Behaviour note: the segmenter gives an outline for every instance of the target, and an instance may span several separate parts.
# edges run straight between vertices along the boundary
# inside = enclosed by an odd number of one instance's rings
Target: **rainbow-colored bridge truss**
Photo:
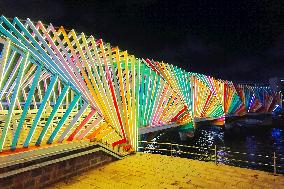
[[[68,31],[62,27],[56,28],[51,24],[46,26],[40,22],[34,22],[29,19],[21,21],[17,18],[9,20],[3,16],[0,19],[0,138],[0,152],[42,145],[83,140],[93,140],[113,145],[131,146],[136,150],[139,129],[146,127],[161,127],[172,124],[193,128],[195,120],[206,118],[224,120],[226,116],[244,115],[249,112],[264,113],[271,113],[277,106],[282,107],[282,93],[274,92],[266,87],[256,87],[245,85],[235,85],[231,82],[200,74],[188,72],[172,65],[147,59],[137,58],[120,49],[91,36],[87,36],[83,33],[78,34],[74,30]]]

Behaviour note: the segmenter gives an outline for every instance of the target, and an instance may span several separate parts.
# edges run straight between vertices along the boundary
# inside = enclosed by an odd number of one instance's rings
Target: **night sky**
[[[216,0],[184,1],[127,0],[113,1],[69,1],[51,0],[39,1],[33,0],[29,1],[19,0],[0,0],[0,13],[11,18],[16,16],[21,19],[29,18],[35,21],[40,20],[46,24],[52,23],[56,26],[63,26],[68,29],[74,28],[77,32],[84,32],[87,36],[91,34],[125,50],[137,57],[148,58],[169,63],[183,68],[188,71],[201,73],[228,80],[239,81],[267,82],[269,77],[279,76],[284,77],[284,1],[263,0],[233,1],[226,0],[220,1]]]

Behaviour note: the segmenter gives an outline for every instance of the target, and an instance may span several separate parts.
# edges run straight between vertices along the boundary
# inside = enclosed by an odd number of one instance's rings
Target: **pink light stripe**
[[[92,109],[92,110],[88,115],[73,132],[68,138],[67,141],[72,141],[75,137],[85,125],[85,123],[86,125],[91,118],[92,118],[97,111],[94,109]]]
[[[90,131],[100,123],[103,119],[102,117],[98,117],[94,122],[81,133],[76,139],[79,140],[83,139]]]

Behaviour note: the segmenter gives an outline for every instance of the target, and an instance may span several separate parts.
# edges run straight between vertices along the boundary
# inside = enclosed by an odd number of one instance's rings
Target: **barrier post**
[[[215,150],[214,148],[215,154],[215,163],[217,166],[217,145],[215,145]]]
[[[274,175],[278,174],[277,173],[277,171],[276,167],[277,169],[276,164],[276,154],[274,151],[273,156],[273,163],[274,171]]]
[[[171,144],[171,158],[172,156],[172,142]]]

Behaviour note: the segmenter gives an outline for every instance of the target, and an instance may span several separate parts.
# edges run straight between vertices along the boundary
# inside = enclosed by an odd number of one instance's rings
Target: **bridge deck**
[[[177,127],[180,125],[176,124],[173,123],[173,124],[164,125],[160,126],[156,126],[150,127],[152,126],[144,127],[139,128],[139,129],[138,133],[141,134],[151,133],[152,132],[159,131],[175,127]]]
[[[145,188],[149,189],[154,188],[176,188],[180,189],[189,188],[283,188],[284,184],[284,176],[274,176],[269,173],[234,167],[223,165],[216,166],[214,163],[208,162],[203,162],[189,159],[150,154],[143,154],[140,153],[109,164],[101,168],[96,169],[62,182],[56,184],[50,187],[51,188],[65,189],[74,188],[82,188],[86,189],[91,188]]]

